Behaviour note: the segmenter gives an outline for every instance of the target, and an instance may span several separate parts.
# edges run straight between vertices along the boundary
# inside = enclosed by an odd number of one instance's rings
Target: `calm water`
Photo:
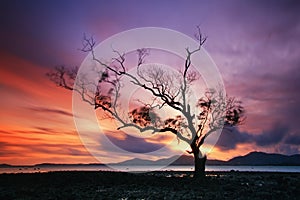
[[[154,166],[114,166],[114,168],[110,168],[106,166],[82,166],[53,166],[31,167],[18,167],[0,168],[0,174],[5,173],[34,173],[39,172],[62,171],[116,171],[139,172],[143,172],[159,170],[160,171],[193,171],[193,166],[170,166],[162,168]],[[300,166],[206,166],[206,171],[230,171],[232,170],[239,171],[266,172],[296,172],[300,173]]]

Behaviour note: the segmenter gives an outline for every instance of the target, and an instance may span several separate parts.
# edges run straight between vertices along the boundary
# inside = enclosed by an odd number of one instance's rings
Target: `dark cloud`
[[[82,149],[74,148],[67,148],[66,151],[67,151],[67,155],[78,156],[89,156],[91,155],[87,152],[84,152],[80,150]]]
[[[284,144],[280,144],[274,148],[274,152],[282,154],[289,155],[300,154],[300,150],[298,146],[300,145],[294,145]]]
[[[216,146],[222,150],[226,150],[235,149],[238,144],[254,144],[258,147],[264,148],[273,147],[276,152],[280,153],[289,154],[293,154],[300,153],[300,149],[298,147],[300,143],[300,135],[298,134],[292,133],[290,128],[286,125],[284,125],[279,123],[275,125],[269,130],[265,131],[259,134],[251,134],[247,132],[241,132],[236,128],[224,129],[217,143],[216,142]]]
[[[290,134],[284,139],[284,143],[288,145],[298,145],[299,147],[300,143],[300,134],[298,133],[299,134],[293,133],[295,134]]]
[[[40,107],[31,107],[27,109],[37,112],[50,113],[62,115],[66,116],[73,117],[73,114],[69,112],[63,110],[50,108]]]
[[[111,142],[118,147],[126,151],[133,153],[147,153],[152,152],[158,150],[163,147],[165,146],[162,144],[147,142],[144,138],[140,138],[129,135],[125,133],[122,133],[116,132],[113,134],[123,134],[124,137],[125,135],[125,139],[119,139],[115,137],[109,136],[111,135],[106,135]]]
[[[24,140],[37,141],[42,141],[43,139],[42,137],[45,135],[59,135],[57,136],[64,134],[72,136],[76,135],[78,133],[74,130],[75,131],[67,131],[55,130],[50,128],[38,127],[33,127],[33,129],[25,130],[14,130],[6,131],[0,130],[0,137],[4,137],[9,135],[11,137],[15,137],[16,140],[20,139]],[[18,133],[18,135],[16,136],[14,135]],[[36,134],[34,137],[33,134]],[[22,136],[20,135],[21,133],[22,135]],[[30,136],[32,137],[29,137]]]
[[[285,136],[289,133],[289,128],[283,125],[277,125],[273,127],[273,128],[258,135],[253,135],[254,142],[259,146],[265,146],[272,145],[280,143]]]
[[[4,149],[5,146],[7,146],[8,142],[0,142],[0,149]]]
[[[8,142],[0,142],[0,150],[1,148],[0,155],[2,157],[6,157],[18,155],[18,152],[14,151],[10,151],[9,148],[11,144]]]
[[[28,95],[28,91],[26,91],[23,89],[15,85],[10,85],[4,82],[1,83],[1,81],[6,81],[4,80],[0,80],[0,91],[4,93],[0,94],[2,95],[2,98],[8,96],[14,95],[23,96],[25,98],[30,98],[29,93]],[[2,67],[1,65],[0,68]]]
[[[42,153],[52,155],[57,155],[74,156],[90,156],[89,152],[84,151],[84,149],[82,145],[72,144],[63,144],[59,143],[55,144],[40,143],[30,144],[32,145],[26,144],[4,142],[0,142],[0,148],[5,151],[3,151],[3,155],[7,156],[12,155],[21,155],[24,153],[33,153],[31,152],[38,153]],[[23,149],[20,151],[14,151],[15,147],[19,148],[17,149]],[[0,154],[1,156],[1,151]]]
[[[72,144],[42,144],[38,145],[35,145],[31,147],[23,147],[33,152],[45,153],[48,154],[57,155],[76,156],[90,156],[90,154],[88,152],[84,151],[84,149],[82,145]]]
[[[11,134],[11,132],[2,130],[0,130],[0,134]]]
[[[34,126],[32,130],[24,131],[18,130],[20,131],[16,131],[14,132],[25,133],[25,134],[28,133],[45,134],[53,135],[54,134],[60,135],[62,134],[73,135],[77,135],[77,134],[76,130],[63,131],[47,127],[40,127]]]
[[[40,133],[44,133],[43,132],[50,134],[51,133],[55,133],[58,131],[50,128],[44,127],[33,127],[33,128],[38,130],[42,132],[38,132]]]
[[[216,147],[221,148],[219,149],[226,150],[235,149],[237,144],[245,143],[249,143],[253,142],[253,135],[250,134],[246,132],[241,132],[236,128],[229,128],[223,130],[216,144]]]

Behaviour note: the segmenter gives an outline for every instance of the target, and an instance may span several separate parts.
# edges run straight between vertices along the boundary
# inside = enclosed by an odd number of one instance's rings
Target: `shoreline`
[[[136,165],[138,166],[126,165],[109,166],[89,165],[44,165],[42,166],[24,166],[2,167],[0,169],[0,174],[9,173],[41,173],[57,171],[108,171],[131,172],[146,172],[169,171],[182,171],[180,172],[189,171],[193,171],[194,166],[185,165],[167,166],[168,167],[160,166],[147,166],[149,165],[142,166]],[[300,166],[243,166],[245,165],[239,166],[227,166],[209,165],[205,167],[207,172],[228,172],[232,171],[243,172],[275,172],[300,173]]]
[[[184,172],[172,171],[160,171],[141,173],[113,172],[108,171],[63,171],[59,172],[33,173],[0,174],[0,199],[99,199],[182,199],[193,199],[197,198],[202,199],[276,199],[280,198],[289,199],[299,199],[300,193],[299,189],[300,185],[300,173],[272,172],[239,172],[235,171],[227,172],[207,172],[205,179],[195,180],[192,176],[193,172],[189,171]]]

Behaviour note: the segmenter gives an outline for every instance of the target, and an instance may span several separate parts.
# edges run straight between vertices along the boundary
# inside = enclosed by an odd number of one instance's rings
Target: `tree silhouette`
[[[82,51],[91,54],[93,60],[96,64],[101,66],[101,69],[94,69],[93,73],[97,73],[98,80],[96,84],[85,77],[76,77],[78,68],[69,69],[62,66],[56,67],[54,71],[47,74],[51,80],[59,86],[69,90],[74,90],[81,96],[82,100],[88,103],[96,109],[100,109],[107,117],[112,118],[118,121],[120,125],[117,129],[134,128],[140,132],[150,131],[154,134],[155,133],[167,132],[171,134],[175,134],[179,140],[186,142],[192,150],[186,151],[194,156],[195,170],[195,177],[200,177],[205,175],[205,168],[206,156],[200,151],[200,147],[204,144],[206,138],[211,134],[225,126],[234,126],[240,124],[243,120],[244,109],[241,103],[234,98],[225,97],[222,91],[217,88],[208,88],[201,99],[197,99],[196,108],[191,109],[190,98],[190,89],[192,84],[199,79],[198,73],[192,69],[192,57],[196,52],[200,51],[207,38],[202,35],[198,26],[196,37],[198,44],[198,48],[191,50],[186,47],[186,55],[184,65],[179,73],[173,74],[162,67],[158,65],[153,65],[146,68],[143,66],[145,59],[149,54],[149,49],[140,49],[136,50],[137,56],[137,70],[135,74],[130,72],[126,65],[126,55],[114,50],[116,56],[109,61],[104,61],[97,57],[95,53],[95,47],[96,43],[94,39],[84,36]],[[119,110],[121,98],[121,92],[123,88],[122,78],[126,77],[130,82],[151,96],[148,101],[137,99],[139,104],[130,110],[128,114],[124,114]],[[166,107],[171,110],[174,115],[164,119],[156,111]],[[97,89],[89,89],[91,85]]]

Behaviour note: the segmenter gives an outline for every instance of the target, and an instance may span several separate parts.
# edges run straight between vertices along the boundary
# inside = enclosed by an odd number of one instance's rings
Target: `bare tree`
[[[196,52],[200,51],[207,38],[202,35],[198,26],[196,37],[198,44],[198,48],[191,50],[186,47],[186,56],[184,65],[179,73],[173,74],[158,65],[143,67],[146,58],[149,54],[149,49],[137,49],[137,70],[136,74],[130,73],[125,63],[126,59],[126,55],[114,50],[116,56],[108,62],[97,58],[95,51],[95,47],[96,43],[93,38],[84,37],[82,51],[92,54],[92,61],[103,67],[100,69],[93,69],[98,78],[97,83],[88,80],[84,77],[76,77],[77,68],[71,70],[61,66],[56,68],[54,72],[48,73],[49,78],[58,85],[69,90],[74,90],[81,96],[82,100],[88,103],[96,109],[101,109],[106,116],[116,120],[121,124],[117,129],[122,129],[132,127],[140,132],[151,131],[155,133],[167,132],[171,134],[175,134],[179,140],[186,142],[192,149],[187,152],[194,156],[195,170],[195,177],[201,177],[205,175],[205,168],[206,156],[200,151],[200,147],[204,144],[206,138],[211,134],[225,126],[234,126],[240,124],[243,120],[244,109],[240,102],[233,98],[226,98],[221,90],[211,88],[206,90],[202,98],[198,99],[195,109],[191,109],[190,99],[190,89],[192,84],[199,78],[199,74],[192,68],[192,57]],[[148,93],[151,97],[147,103],[145,100],[138,99],[140,105],[132,109],[125,115],[118,110],[121,100],[122,80],[125,77],[135,86]],[[174,111],[174,116],[163,119],[157,112],[157,110],[166,107]],[[90,90],[88,85],[92,85],[97,90]]]

